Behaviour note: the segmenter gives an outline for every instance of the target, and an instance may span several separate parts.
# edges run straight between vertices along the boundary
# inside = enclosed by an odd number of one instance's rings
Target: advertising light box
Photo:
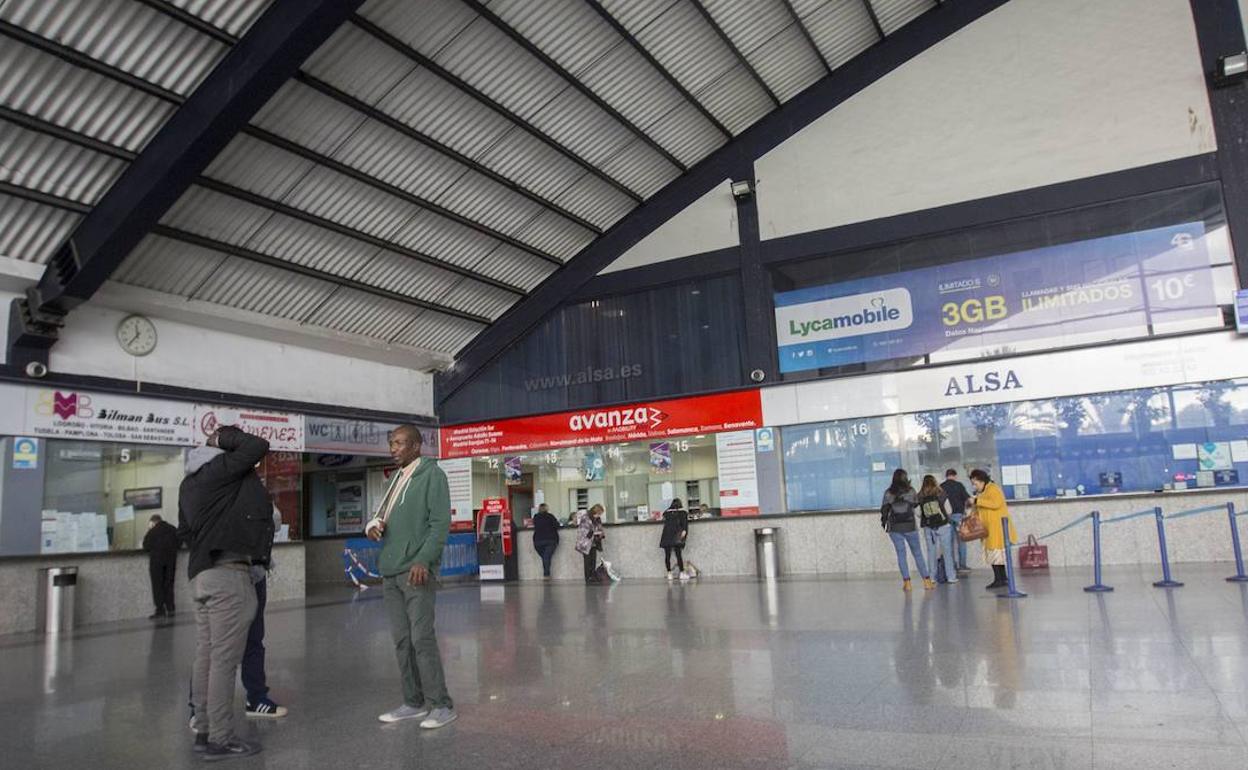
[[[777,293],[775,315],[781,372],[786,373],[891,359],[931,356],[933,360],[955,360],[1020,349],[1034,349],[1036,341],[1081,338],[1125,338],[1208,320],[1211,326],[1220,324],[1205,228],[1199,221],[1069,243],[945,265]]]

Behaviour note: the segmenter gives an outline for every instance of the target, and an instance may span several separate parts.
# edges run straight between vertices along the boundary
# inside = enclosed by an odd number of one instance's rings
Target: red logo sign
[[[441,458],[478,456],[653,438],[663,438],[762,427],[761,399],[758,389],[728,393],[658,401],[617,407],[597,408],[552,414],[446,427],[441,429]]]
[[[63,393],[59,391],[48,391],[40,394],[35,410],[38,415],[53,416],[61,420],[68,420],[75,417],[86,419],[90,419],[95,416],[95,411],[92,407],[92,397],[74,392]]]

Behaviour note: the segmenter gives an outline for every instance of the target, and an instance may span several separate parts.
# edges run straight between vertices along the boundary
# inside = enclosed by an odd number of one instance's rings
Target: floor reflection
[[[1133,764],[1207,768],[1248,767],[1248,587],[1223,583],[1225,567],[1184,565],[1185,589],[1158,592],[1138,570],[1115,573],[1116,593],[1085,595],[1083,570],[1029,580],[1026,600],[1000,601],[974,581],[904,595],[893,580],[829,580],[638,582],[596,587],[569,583],[447,587],[439,596],[437,615],[449,686],[461,710],[461,721],[437,735],[377,726],[375,718],[399,697],[392,646],[379,591],[328,590],[301,606],[275,606],[268,618],[269,677],[274,696],[293,710],[287,720],[245,726],[267,749],[252,767],[357,766],[394,767],[712,767],[716,769],[788,767],[1095,767],[1134,757]],[[17,766],[198,767],[189,753],[184,693],[193,643],[191,624],[160,627],[121,624],[55,643],[0,640],[0,754]]]

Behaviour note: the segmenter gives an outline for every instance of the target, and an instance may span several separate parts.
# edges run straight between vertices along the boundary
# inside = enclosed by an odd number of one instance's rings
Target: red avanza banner
[[[756,390],[657,401],[605,408],[590,408],[568,412],[446,427],[440,430],[441,458],[450,458],[489,455],[656,438],[662,438],[762,427],[761,394]]]

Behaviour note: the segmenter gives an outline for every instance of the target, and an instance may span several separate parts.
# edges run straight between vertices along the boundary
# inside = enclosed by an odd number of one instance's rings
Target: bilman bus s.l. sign
[[[445,427],[441,431],[441,457],[446,458],[478,456],[625,441],[757,428],[762,426],[761,399],[757,389],[743,391],[598,408]]]

